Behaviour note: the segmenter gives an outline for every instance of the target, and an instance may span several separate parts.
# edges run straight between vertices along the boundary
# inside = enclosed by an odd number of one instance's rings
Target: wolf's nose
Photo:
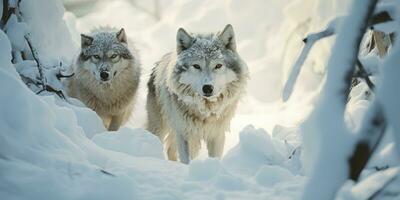
[[[203,85],[202,90],[206,97],[207,96],[211,96],[213,92],[213,85],[206,84],[208,85]]]
[[[101,71],[100,74],[100,76],[103,81],[108,80],[109,74],[109,72],[107,71]]]

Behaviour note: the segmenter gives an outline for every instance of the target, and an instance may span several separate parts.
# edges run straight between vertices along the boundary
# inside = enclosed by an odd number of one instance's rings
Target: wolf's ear
[[[222,41],[226,48],[232,50],[232,51],[236,51],[236,45],[235,36],[233,28],[231,24],[227,24],[221,33],[218,34],[218,36]]]
[[[81,47],[84,48],[92,44],[93,40],[93,38],[89,36],[82,34],[81,35]]]
[[[176,38],[177,42],[177,52],[178,54],[182,51],[188,48],[192,45],[193,39],[191,35],[186,32],[183,28],[179,28],[177,34]]]
[[[126,44],[127,42],[127,38],[126,33],[124,29],[125,28],[121,28],[121,30],[117,32],[116,36],[119,42],[124,43]]]

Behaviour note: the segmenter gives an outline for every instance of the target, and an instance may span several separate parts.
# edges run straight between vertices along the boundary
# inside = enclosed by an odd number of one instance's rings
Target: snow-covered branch
[[[400,73],[400,70],[398,70],[400,54],[400,43],[397,42],[381,67],[383,70],[383,81],[378,93],[377,98],[373,100],[372,104],[366,114],[363,120],[362,127],[358,134],[360,137],[358,142],[355,146],[355,148],[349,160],[350,170],[350,178],[354,180],[358,179],[361,172],[364,168],[378,145],[384,134],[388,123],[395,130],[399,130],[400,126],[397,125],[400,115],[398,115],[400,98],[398,98],[399,90],[397,86],[400,84],[398,77]],[[374,37],[376,45],[386,45],[382,41],[378,41],[380,36],[382,40],[382,35],[377,35],[378,39]],[[380,48],[377,48],[383,50],[382,54],[386,54],[388,46],[384,46]],[[400,147],[400,141],[397,139],[397,147]],[[398,133],[395,133],[395,137],[400,138]],[[384,57],[380,53],[379,57]]]
[[[348,15],[342,19],[343,21],[337,30],[337,37],[330,56],[327,67],[326,80],[320,100],[307,122],[308,127],[314,127],[314,131],[310,130],[316,134],[324,133],[320,140],[318,154],[311,173],[311,177],[305,188],[302,199],[306,200],[317,199],[334,199],[337,191],[347,178],[348,174],[348,168],[347,160],[353,144],[352,136],[346,126],[344,119],[344,113],[352,76],[357,59],[361,41],[378,0],[354,0]]]
[[[282,95],[283,100],[286,101],[289,99],[293,91],[293,89],[302,67],[311,49],[316,42],[327,37],[334,35],[337,25],[344,17],[337,17],[330,22],[325,30],[315,33],[309,35],[302,40],[305,44],[300,54],[293,65],[287,81],[285,83]],[[394,20],[393,19],[387,10],[382,9],[373,15],[371,19],[367,25],[372,27],[375,25],[387,22]],[[366,77],[362,77],[366,80],[367,81]],[[368,84],[369,86],[372,84]]]
[[[296,81],[301,69],[301,67],[306,59],[313,45],[319,40],[330,36],[334,34],[335,29],[334,28],[334,24],[336,23],[330,23],[326,29],[320,32],[315,33],[308,35],[305,39],[304,37],[303,41],[305,44],[299,56],[293,66],[291,72],[285,85],[283,91],[283,100],[286,101],[288,100],[293,90]]]
[[[400,42],[396,39],[396,43],[385,60],[382,67],[383,71],[383,80],[377,95],[377,99],[382,103],[383,109],[389,125],[393,130],[395,130],[393,135],[396,140],[396,146],[399,153],[400,153],[400,132],[399,134],[400,126],[399,120],[400,118],[400,87],[399,89],[400,81],[399,77],[400,73]]]
[[[387,123],[381,105],[378,101],[374,100],[371,106],[369,107],[365,117],[363,119],[362,127],[359,132],[359,138],[351,155],[349,159],[349,178],[355,181],[357,181],[362,170],[363,170],[375,149],[376,149],[383,136],[385,132]]]

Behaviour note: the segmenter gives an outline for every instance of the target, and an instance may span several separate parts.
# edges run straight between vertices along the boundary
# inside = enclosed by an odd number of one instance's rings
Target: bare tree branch
[[[372,91],[374,90],[375,86],[370,79],[369,76],[368,72],[366,71],[364,66],[363,65],[360,61],[361,60],[357,59],[357,65],[358,71],[357,76],[358,76],[364,79],[366,82],[368,86],[371,90]]]
[[[32,53],[32,55],[34,59],[37,64],[37,66],[39,74],[39,78],[41,82],[42,88],[43,86],[42,90],[46,90],[46,79],[43,72],[43,66],[40,61],[38,57],[36,49],[32,46],[31,38],[29,32],[26,36],[25,34],[25,38]]]
[[[370,23],[370,25],[375,25],[381,23],[387,22],[389,21],[393,21],[393,19],[387,11],[381,11],[381,12],[374,14]]]

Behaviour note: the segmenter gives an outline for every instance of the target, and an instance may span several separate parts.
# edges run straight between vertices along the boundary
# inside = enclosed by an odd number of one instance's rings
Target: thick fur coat
[[[148,129],[155,134],[164,142],[169,160],[177,160],[177,151],[181,162],[187,163],[197,155],[201,146],[201,139],[207,144],[208,153],[210,157],[220,157],[223,152],[225,137],[225,132],[229,130],[231,120],[234,115],[238,102],[245,89],[248,77],[248,71],[247,66],[237,53],[234,32],[231,25],[227,25],[223,31],[217,34],[202,35],[188,34],[184,29],[179,29],[177,35],[177,47],[176,52],[168,53],[157,63],[151,75],[148,85],[147,109],[148,113]]]
[[[133,109],[135,96],[140,80],[140,63],[136,50],[132,48],[128,49],[128,45],[126,35],[122,28],[119,32],[107,29],[100,29],[95,31],[88,35],[82,35],[82,49],[74,67],[75,74],[68,84],[68,94],[72,97],[78,98],[88,107],[92,109],[101,117],[106,128],[111,131],[117,130],[121,125],[127,121],[131,114]]]

